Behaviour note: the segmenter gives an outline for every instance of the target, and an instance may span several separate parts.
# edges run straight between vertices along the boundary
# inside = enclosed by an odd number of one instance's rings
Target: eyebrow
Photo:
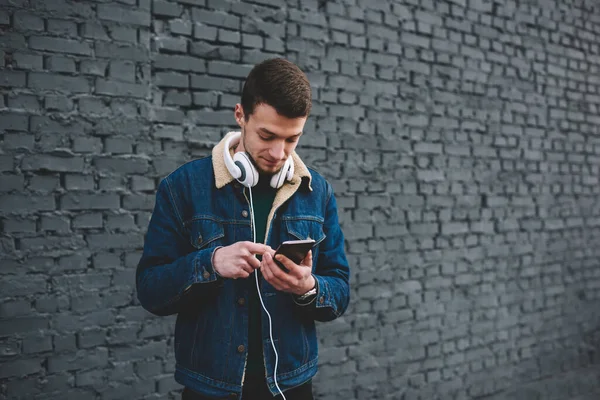
[[[269,135],[275,136],[279,136],[278,135],[274,133],[263,127],[262,126],[259,130]],[[291,136],[293,137],[297,137],[301,136],[303,132],[299,132],[298,134]]]

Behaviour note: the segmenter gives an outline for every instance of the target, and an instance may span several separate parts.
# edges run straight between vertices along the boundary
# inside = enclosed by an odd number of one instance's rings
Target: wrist
[[[316,294],[316,280],[312,274],[311,274],[310,278],[308,281],[309,284],[299,293],[298,292],[297,296],[302,297],[307,297],[313,294]],[[314,293],[311,292],[315,291],[314,292]]]

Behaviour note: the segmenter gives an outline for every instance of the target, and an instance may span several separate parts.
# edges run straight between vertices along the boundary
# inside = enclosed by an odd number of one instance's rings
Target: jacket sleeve
[[[184,231],[181,217],[174,203],[169,183],[167,178],[162,180],[158,187],[154,209],[149,224],[147,233],[145,237],[143,253],[136,270],[136,280],[137,296],[143,308],[156,315],[163,316],[179,313],[186,304],[193,303],[204,298],[215,296],[222,284],[222,279],[217,275],[212,267],[212,254],[215,248],[209,248],[190,252],[191,247],[188,236]]]
[[[344,248],[344,236],[339,224],[337,210],[337,203],[331,186],[327,183],[327,198],[325,210],[324,227],[325,238],[319,246],[319,253],[314,275],[317,282],[317,293],[315,299],[306,305],[295,300],[298,307],[314,319],[318,321],[328,321],[333,320],[342,315],[348,307],[349,301],[349,267]]]

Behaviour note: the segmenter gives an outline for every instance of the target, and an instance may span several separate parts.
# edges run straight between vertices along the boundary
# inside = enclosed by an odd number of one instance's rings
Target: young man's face
[[[278,114],[272,106],[265,104],[260,104],[255,107],[253,112],[246,122],[241,104],[235,104],[235,117],[242,130],[242,138],[236,151],[244,151],[250,155],[260,173],[272,175],[280,170],[287,159],[295,149],[304,127],[307,117],[293,118],[291,119]]]

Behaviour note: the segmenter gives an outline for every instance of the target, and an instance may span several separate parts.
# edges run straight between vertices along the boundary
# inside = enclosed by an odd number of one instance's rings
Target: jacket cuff
[[[328,307],[333,309],[335,307],[334,300],[333,296],[330,290],[326,279],[317,275],[313,275],[317,282],[318,291],[315,300],[316,308],[323,308]]]
[[[217,250],[225,246],[219,246],[215,248],[214,248],[211,254],[211,268],[214,273],[220,278],[223,278],[216,270],[214,267],[214,256]]]
[[[217,274],[213,267],[213,258],[215,250],[219,248],[219,247],[215,248],[199,250],[194,260],[194,265],[195,283],[207,283],[219,281],[224,278]]]

